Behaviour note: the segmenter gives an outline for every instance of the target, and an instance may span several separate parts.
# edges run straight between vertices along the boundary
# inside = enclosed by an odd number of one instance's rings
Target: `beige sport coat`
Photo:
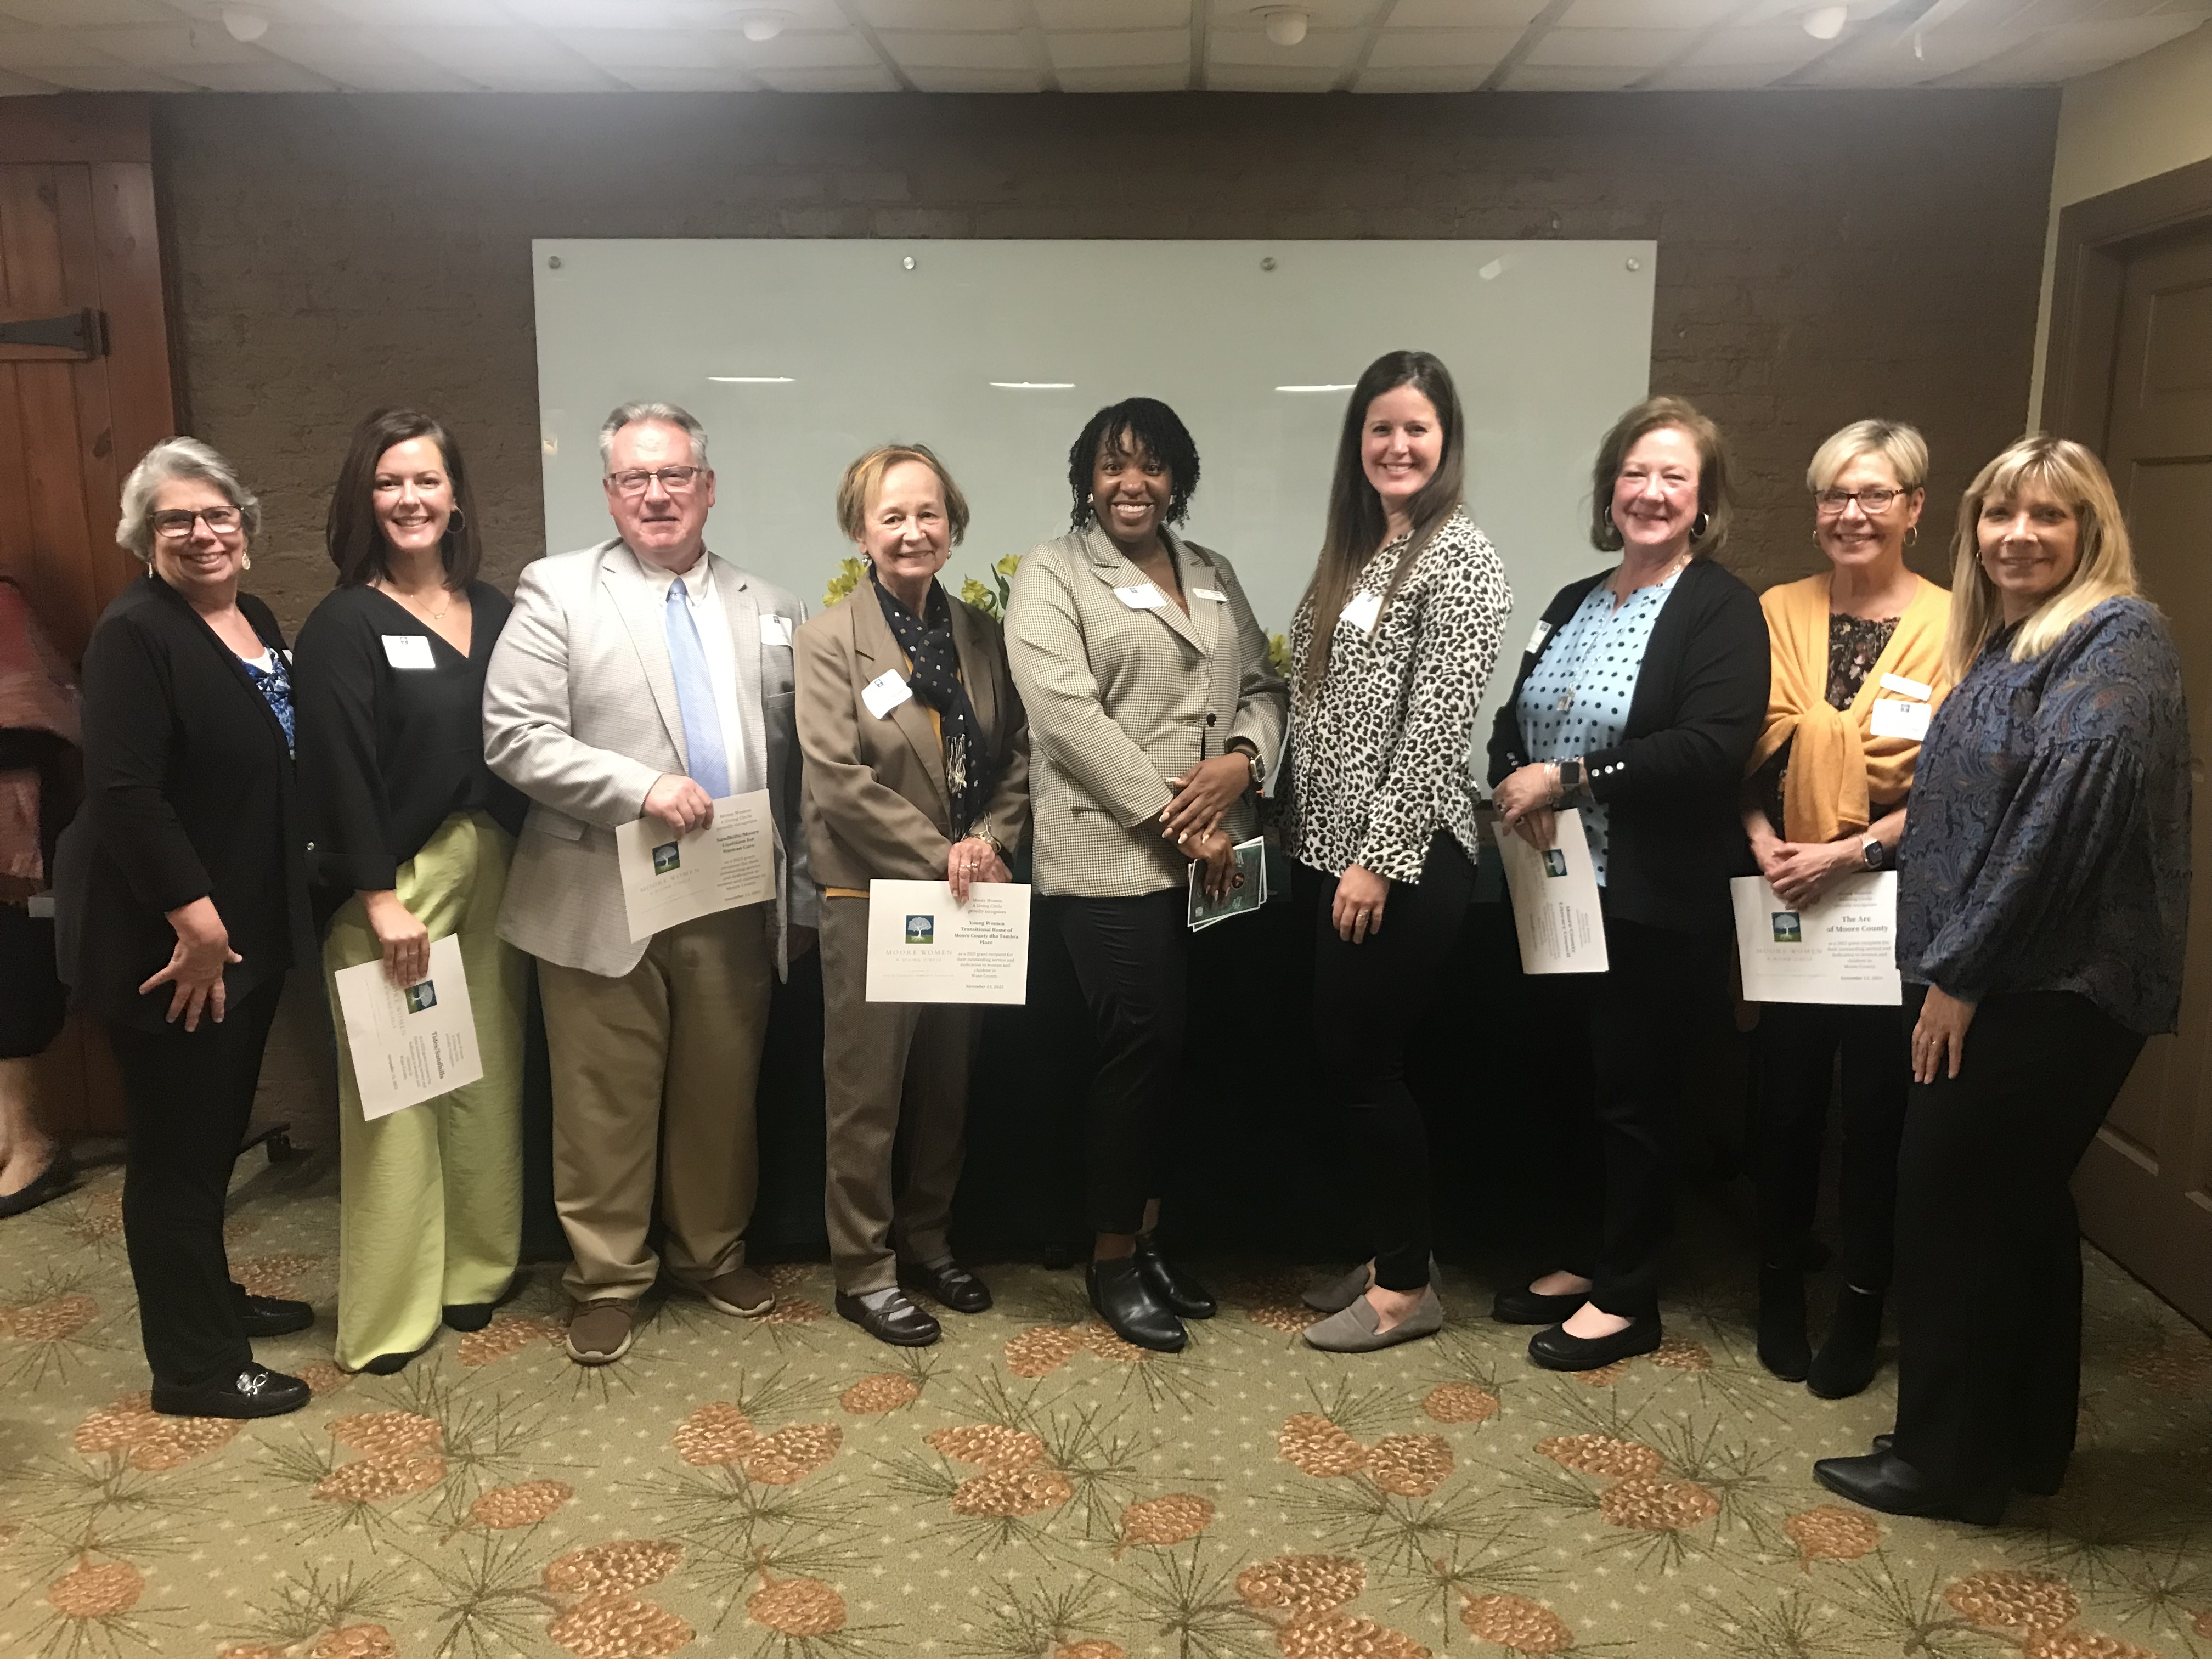
[[[853,593],[799,629],[796,640],[797,730],[804,757],[803,816],[814,878],[823,887],[866,891],[871,879],[942,880],[951,842],[951,809],[939,738],[924,703],[911,696],[879,718],[868,711],[862,690],[888,671],[906,675],[909,666],[883,615],[874,586],[864,579]],[[988,744],[996,780],[988,807],[988,830],[1013,857],[1029,831],[1029,739],[1023,707],[1012,684],[998,623],[948,593],[962,678]]]
[[[1174,795],[1165,781],[1222,753],[1231,738],[1248,738],[1271,772],[1279,761],[1287,717],[1287,685],[1268,662],[1267,641],[1226,558],[1164,532],[1189,607],[1133,608],[1116,594],[1147,580],[1096,525],[1036,547],[1023,561],[1013,583],[1006,635],[1010,665],[1030,722],[1035,886],[1041,894],[1133,897],[1187,882],[1188,860],[1158,832],[1158,817]],[[1249,793],[1232,809],[1223,826],[1239,841],[1255,834],[1256,804]]]

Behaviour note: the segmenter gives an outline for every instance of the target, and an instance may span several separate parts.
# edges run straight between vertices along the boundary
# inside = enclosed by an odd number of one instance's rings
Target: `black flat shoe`
[[[295,1411],[308,1404],[313,1394],[306,1382],[251,1362],[234,1375],[210,1383],[190,1387],[155,1382],[151,1394],[151,1409],[160,1414],[247,1419],[276,1416]]]
[[[26,1185],[12,1193],[0,1196],[0,1218],[25,1213],[70,1192],[74,1183],[75,1171],[71,1158],[66,1151],[58,1149],[45,1168]]]
[[[1133,1346],[1164,1352],[1180,1352],[1187,1344],[1188,1335],[1176,1315],[1158,1298],[1133,1257],[1092,1261],[1086,1267],[1086,1285],[1092,1307],[1117,1334]]]
[[[1813,1356],[1807,1378],[1809,1392],[1823,1399],[1844,1399],[1863,1391],[1871,1383],[1878,1367],[1878,1347],[1882,1322],[1883,1297],[1844,1286],[1841,1289],[1829,1329],[1818,1352]]]
[[[1184,1320],[1212,1318],[1218,1308],[1216,1298],[1204,1286],[1174,1267],[1164,1258],[1151,1236],[1139,1234],[1136,1237],[1133,1257],[1146,1281],[1158,1299]]]
[[[1804,1275],[1796,1267],[1761,1266],[1759,1277],[1757,1331],[1757,1355],[1763,1366],[1776,1377],[1792,1382],[1805,1381],[1813,1363],[1808,1332]]]
[[[2056,1475],[2015,1471],[2011,1484],[2014,1490],[2031,1496],[2048,1498],[2056,1496],[2063,1486],[2064,1472],[2062,1468]],[[1886,1432],[1874,1437],[1871,1443],[1872,1449],[1876,1454],[1890,1452],[1893,1447],[1894,1433]]]
[[[1551,1326],[1559,1324],[1574,1314],[1588,1299],[1588,1293],[1554,1296],[1540,1294],[1525,1286],[1499,1290],[1493,1300],[1492,1317],[1498,1322],[1515,1324]]]
[[[240,1289],[237,1295],[239,1323],[243,1333],[250,1339],[257,1340],[289,1334],[310,1328],[314,1322],[313,1308],[307,1302],[252,1295]]]
[[[1894,1516],[1957,1520],[1984,1527],[2001,1523],[2007,1496],[2004,1492],[1964,1494],[1945,1491],[1889,1449],[1863,1456],[1820,1460],[1814,1465],[1814,1474],[1823,1486],[1863,1506]]]
[[[1565,1371],[1595,1370],[1614,1362],[1656,1350],[1662,1340],[1662,1323],[1656,1315],[1635,1318],[1622,1330],[1607,1337],[1587,1339],[1573,1336],[1559,1325],[1539,1333],[1530,1340],[1528,1351],[1532,1360],[1546,1369]]]
[[[927,1346],[939,1341],[942,1331],[938,1321],[901,1294],[881,1310],[872,1307],[857,1297],[840,1292],[834,1298],[835,1310],[840,1316],[857,1325],[875,1339],[888,1345],[907,1347]]]
[[[428,1342],[415,1351],[380,1354],[366,1362],[357,1369],[359,1373],[380,1376],[395,1375],[405,1368],[411,1361],[428,1351],[432,1343]]]
[[[909,1291],[919,1291],[954,1311],[971,1315],[987,1311],[993,1304],[993,1297],[987,1285],[954,1261],[935,1267],[916,1263],[900,1263],[897,1269],[898,1284]]]

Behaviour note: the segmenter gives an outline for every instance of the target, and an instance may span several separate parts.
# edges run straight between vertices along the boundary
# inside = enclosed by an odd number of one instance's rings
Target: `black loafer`
[[[976,1314],[988,1310],[994,1304],[988,1286],[954,1261],[935,1267],[916,1263],[900,1263],[897,1273],[899,1285],[910,1291],[920,1291],[944,1306],[961,1314]]]
[[[27,1212],[67,1193],[73,1187],[75,1173],[72,1159],[68,1152],[58,1148],[46,1167],[25,1186],[12,1193],[0,1196],[0,1218]]]
[[[1164,1353],[1179,1352],[1187,1345],[1188,1335],[1176,1315],[1159,1299],[1133,1256],[1091,1261],[1086,1268],[1086,1285],[1091,1305],[1115,1333],[1133,1346]]]
[[[834,1298],[835,1310],[840,1316],[857,1325],[881,1342],[906,1348],[931,1346],[939,1340],[942,1331],[938,1321],[901,1294],[881,1310],[872,1307],[859,1297],[840,1292]]]
[[[1590,1370],[1657,1349],[1662,1340],[1662,1323],[1656,1315],[1635,1318],[1622,1330],[1607,1337],[1587,1339],[1573,1336],[1559,1325],[1539,1333],[1530,1340],[1528,1351],[1532,1360],[1546,1369],[1565,1371]]]
[[[235,1374],[212,1382],[190,1387],[155,1382],[151,1392],[151,1410],[161,1414],[244,1419],[270,1417],[296,1411],[308,1403],[313,1392],[304,1381],[251,1362]]]
[[[250,1339],[263,1339],[285,1335],[310,1328],[314,1322],[313,1308],[307,1302],[252,1295],[240,1291],[237,1298],[239,1304],[238,1316],[240,1329]]]
[[[1553,1296],[1541,1295],[1525,1286],[1500,1290],[1494,1297],[1491,1317],[1499,1322],[1516,1324],[1548,1326],[1559,1324],[1572,1316],[1588,1299],[1588,1293]]]
[[[1213,1317],[1218,1305],[1215,1297],[1201,1285],[1174,1267],[1163,1257],[1152,1237],[1141,1233],[1136,1237],[1133,1258],[1144,1279],[1158,1297],[1177,1316],[1185,1319],[1202,1319]]]
[[[2015,1471],[2011,1483],[2014,1490],[2032,1496],[2049,1498],[2056,1496],[2063,1485],[2064,1472],[2063,1468],[2055,1474],[2046,1472]],[[1871,1443],[1873,1451],[1878,1454],[1892,1451],[1894,1440],[1894,1433],[1886,1432],[1874,1437]]]
[[[1862,1456],[1826,1459],[1814,1463],[1814,1474],[1822,1486],[1862,1506],[1895,1516],[1956,1520],[1983,1526],[1995,1526],[2002,1522],[2007,1494],[2002,1491],[1992,1493],[1958,1493],[1941,1487],[1888,1449]]]

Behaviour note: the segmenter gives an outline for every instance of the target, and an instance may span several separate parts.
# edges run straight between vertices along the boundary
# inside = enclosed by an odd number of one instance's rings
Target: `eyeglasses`
[[[1816,492],[1815,498],[1819,513],[1825,516],[1840,515],[1852,501],[1857,501],[1863,512],[1870,516],[1878,515],[1909,492],[1899,489],[1880,487],[1850,491],[1833,489]]]
[[[149,523],[155,534],[164,540],[185,540],[192,535],[196,521],[204,522],[210,532],[219,536],[234,532],[241,527],[243,515],[234,507],[217,507],[197,511],[166,510],[152,514]]]
[[[671,495],[684,494],[692,489],[704,469],[690,465],[676,465],[651,470],[629,470],[609,474],[609,479],[618,493],[625,496],[634,496],[644,494],[656,478]]]

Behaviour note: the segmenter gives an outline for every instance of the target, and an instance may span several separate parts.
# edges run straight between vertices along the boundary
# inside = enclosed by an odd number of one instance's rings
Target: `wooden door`
[[[20,584],[55,645],[75,664],[101,610],[143,567],[114,543],[121,481],[147,447],[176,430],[147,109],[143,100],[53,98],[0,100],[0,322],[15,341],[0,337],[0,569]],[[41,1110],[63,1133],[120,1130],[119,1090],[104,1049],[73,1021],[41,1062]]]
[[[2212,1325],[2212,788],[2206,786],[2212,747],[2212,562],[2206,528],[2212,526],[2212,218],[2129,250],[2124,260],[2104,453],[2130,523],[2139,571],[2148,594],[2166,612],[2183,659],[2195,785],[2191,928],[2180,1032],[2150,1041],[2086,1161],[2076,1184],[2089,1237],[2200,1324]]]

